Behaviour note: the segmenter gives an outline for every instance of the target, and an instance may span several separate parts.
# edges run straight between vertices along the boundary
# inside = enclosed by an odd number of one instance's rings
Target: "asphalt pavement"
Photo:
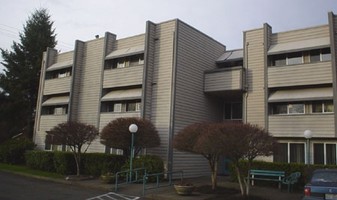
[[[29,200],[50,199],[66,199],[82,199],[93,200],[104,199],[121,200],[125,199],[134,200],[140,199],[147,200],[151,199],[155,200],[196,200],[217,199],[214,194],[205,194],[194,192],[192,196],[179,196],[175,191],[173,186],[163,187],[155,189],[147,190],[143,197],[143,185],[139,183],[119,186],[117,192],[115,191],[114,184],[106,184],[101,182],[98,178],[78,181],[72,180],[67,180],[53,179],[41,177],[23,177],[25,176],[4,172],[0,172],[0,179],[2,180],[0,183],[0,199],[9,200],[25,199]],[[255,186],[251,188],[251,195],[258,196],[273,200],[298,200],[303,197],[303,193],[300,191],[289,193],[284,189],[283,191],[269,186],[267,187]],[[239,184],[229,181],[228,177],[219,176],[218,179],[218,185],[222,187],[233,188],[239,190]],[[187,180],[197,186],[210,185],[210,177],[200,177]]]

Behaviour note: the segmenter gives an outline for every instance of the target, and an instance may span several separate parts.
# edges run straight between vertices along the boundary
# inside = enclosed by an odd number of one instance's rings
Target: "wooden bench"
[[[283,171],[264,170],[258,170],[252,169],[254,170],[250,170],[248,175],[247,180],[250,181],[251,179],[251,183],[253,187],[254,185],[254,180],[271,181],[280,183],[279,184],[279,189],[281,189],[281,187],[282,181],[285,176],[285,172]]]

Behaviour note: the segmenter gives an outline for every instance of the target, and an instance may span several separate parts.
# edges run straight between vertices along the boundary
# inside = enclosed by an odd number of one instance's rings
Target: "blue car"
[[[313,172],[311,180],[304,188],[304,195],[303,200],[337,200],[337,169],[318,169]]]

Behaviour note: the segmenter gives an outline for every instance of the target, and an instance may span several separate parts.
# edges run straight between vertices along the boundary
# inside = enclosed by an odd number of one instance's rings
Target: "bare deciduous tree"
[[[109,147],[123,150],[125,157],[130,155],[131,138],[131,134],[129,131],[129,126],[132,124],[136,124],[138,127],[138,131],[134,135],[134,146],[135,150],[134,155],[136,156],[140,152],[142,148],[151,148],[156,147],[160,145],[160,139],[157,131],[154,125],[148,120],[140,118],[133,117],[131,118],[118,118],[112,121],[104,127],[100,134],[101,139],[101,143]]]
[[[99,132],[95,126],[89,125],[83,123],[72,121],[63,123],[59,124],[51,129],[51,130],[47,132],[46,143],[58,145],[68,145],[72,152],[73,152],[77,167],[77,176],[81,175],[80,174],[80,164],[81,160],[82,148],[86,143],[87,146],[83,153],[85,153],[93,140],[98,136]]]

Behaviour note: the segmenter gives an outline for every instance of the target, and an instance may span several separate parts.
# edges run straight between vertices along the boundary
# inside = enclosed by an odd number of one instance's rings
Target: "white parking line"
[[[116,200],[136,200],[140,199],[140,197],[132,196],[123,194],[119,194],[111,192],[108,193],[94,197],[87,199],[88,200],[109,200],[107,199]]]

